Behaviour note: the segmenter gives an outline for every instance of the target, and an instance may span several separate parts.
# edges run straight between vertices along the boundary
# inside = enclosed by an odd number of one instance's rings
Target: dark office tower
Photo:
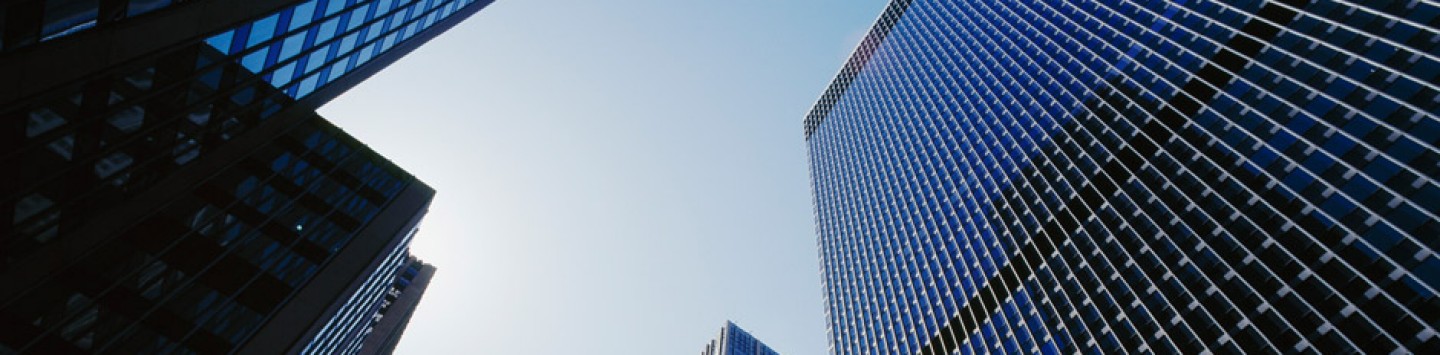
[[[358,299],[371,300],[377,277],[388,288],[406,254],[411,236],[434,192],[308,110],[289,109],[161,179],[153,187],[45,243],[34,246],[2,275],[8,284],[25,286],[5,289],[0,312],[0,353],[62,354],[67,353],[292,353],[300,350]],[[371,319],[355,319],[356,324],[367,325]]]
[[[780,355],[732,322],[727,321],[717,337],[710,342],[700,354],[705,355]]]
[[[1440,227],[1440,104],[1435,83],[1440,82],[1440,10],[1434,2],[1323,0],[1050,1],[1042,0],[894,1],[806,119],[832,350],[839,354],[1061,353],[1128,350],[1161,352],[1432,352],[1439,347]]]
[[[357,294],[373,301],[374,280],[389,285],[433,191],[314,114],[314,109],[490,3],[486,0],[343,0],[277,1],[19,0],[0,3],[0,278],[0,283],[0,333],[0,353],[298,353]]]

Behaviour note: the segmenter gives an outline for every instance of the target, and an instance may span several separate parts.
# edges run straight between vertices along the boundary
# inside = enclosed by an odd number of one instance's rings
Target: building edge
[[[887,37],[893,27],[897,24],[914,0],[893,0],[875,21],[868,33],[839,71],[804,119],[804,135],[807,140],[829,113],[833,106],[843,95],[855,78],[869,62],[874,53]]]

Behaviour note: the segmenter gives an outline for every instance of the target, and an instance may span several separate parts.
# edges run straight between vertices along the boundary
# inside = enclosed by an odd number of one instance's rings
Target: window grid
[[[1063,352],[1120,348],[1160,351],[1268,349],[1306,352],[1415,350],[1434,346],[1440,264],[1433,252],[1440,241],[1439,199],[1428,197],[1440,172],[1434,79],[1435,19],[1440,12],[1433,4],[1363,5],[1340,1],[1215,1],[940,2],[895,0],[806,120],[832,351],[836,353]]]

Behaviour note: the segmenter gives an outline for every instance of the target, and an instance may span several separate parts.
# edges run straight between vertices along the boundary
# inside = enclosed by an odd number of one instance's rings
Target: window
[[[98,0],[47,0],[45,4],[42,37],[53,38],[71,32],[94,26],[98,13]]]
[[[133,16],[154,11],[154,10],[168,6],[172,3],[172,0],[130,0],[127,11],[127,16]]]
[[[302,50],[306,35],[306,33],[303,32],[297,33],[287,38],[282,42],[281,49],[277,58],[277,61],[283,61],[297,55]]]
[[[294,9],[288,30],[292,31],[309,24],[313,21],[316,4],[316,0],[312,0],[297,6]]]
[[[280,15],[277,13],[255,22],[252,26],[247,43],[246,48],[250,48],[267,41],[271,39],[275,33],[277,22]]]
[[[231,30],[214,36],[206,40],[206,43],[224,53],[229,54],[229,51],[234,34],[234,30]]]

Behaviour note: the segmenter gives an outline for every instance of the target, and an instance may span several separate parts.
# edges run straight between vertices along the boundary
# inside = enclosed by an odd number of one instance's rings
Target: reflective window
[[[127,11],[127,16],[133,16],[153,11],[170,5],[173,0],[129,0]]]
[[[264,42],[269,41],[274,35],[280,14],[273,14],[253,23],[250,30],[246,47],[250,48]]]
[[[241,65],[253,72],[258,72],[264,67],[265,61],[269,51],[269,47],[264,47],[252,53],[248,54],[241,59]]]
[[[292,16],[288,30],[293,31],[311,23],[313,20],[317,0],[311,0],[295,7]]]
[[[206,40],[209,45],[222,51],[228,54],[234,34],[233,29],[211,37]]]
[[[317,34],[314,41],[315,44],[323,43],[334,37],[338,28],[338,18],[333,18],[328,20],[312,31],[316,31]]]
[[[344,8],[346,4],[349,0],[328,0],[328,4],[325,13],[326,16],[334,15]]]
[[[306,32],[299,32],[285,39],[282,44],[277,60],[277,62],[283,61],[292,57],[300,53],[303,47],[306,35]]]
[[[47,38],[52,38],[93,26],[97,18],[99,2],[98,0],[45,0],[44,18],[41,35]]]

